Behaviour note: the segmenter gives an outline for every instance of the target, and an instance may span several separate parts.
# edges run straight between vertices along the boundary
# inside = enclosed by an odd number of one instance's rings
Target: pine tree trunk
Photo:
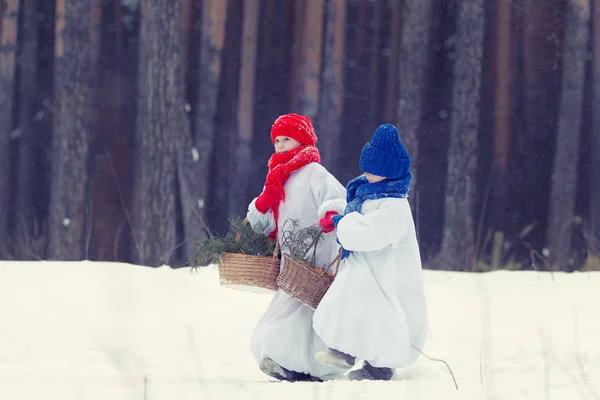
[[[90,236],[90,258],[94,260],[119,261],[132,261],[131,257],[135,252],[135,247],[131,241],[131,228],[128,210],[132,210],[131,199],[133,176],[133,148],[136,81],[131,71],[135,69],[137,54],[137,47],[126,32],[138,24],[139,18],[137,11],[128,7],[131,3],[118,0],[111,0],[106,4],[102,27],[103,39],[100,64],[99,117],[103,124],[98,124],[97,136],[93,144],[92,174],[89,178],[93,221]]]
[[[293,40],[293,15],[295,4],[291,2],[282,2],[278,0],[265,0],[259,18],[261,22],[258,45],[257,66],[257,75],[255,92],[254,121],[255,138],[251,144],[251,151],[253,155],[249,173],[250,177],[248,184],[248,198],[253,198],[259,194],[263,186],[267,168],[266,158],[273,152],[273,146],[269,138],[270,127],[278,116],[290,111],[288,102],[282,99],[289,99],[289,73],[292,64],[287,57],[291,57],[292,49],[290,44]]]
[[[272,17],[276,15],[277,9],[276,4],[277,0],[265,0],[264,5],[266,20],[263,21],[262,28],[261,39],[258,44],[259,48],[259,54],[265,54],[265,50],[272,48],[274,26],[276,25],[276,21]],[[258,69],[260,70],[268,67],[268,63],[261,59],[257,66]]]
[[[524,22],[523,55],[524,103],[523,108],[525,131],[518,140],[522,143],[517,158],[524,178],[519,189],[527,200],[520,210],[522,225],[531,224],[538,224],[540,228],[528,239],[543,242],[547,233],[548,201],[550,195],[552,162],[559,109],[560,80],[561,62],[560,57],[563,39],[563,29],[566,12],[564,10],[565,0],[524,0]],[[530,207],[531,202],[537,207]]]
[[[402,41],[402,27],[404,23],[402,19],[403,13],[404,1],[394,0],[392,2],[391,30],[390,33],[390,56],[388,60],[386,83],[386,100],[384,117],[385,121],[397,121],[397,105],[399,89],[399,61],[400,45]]]
[[[200,68],[200,77],[198,85],[198,110],[196,116],[197,131],[193,137],[190,133],[190,124],[187,118],[183,118],[183,128],[178,134],[176,141],[178,173],[178,178],[184,238],[182,251],[188,261],[192,259],[195,251],[197,240],[207,235],[208,225],[204,207],[208,197],[210,166],[210,159],[214,136],[214,120],[217,110],[217,99],[222,67],[221,56],[224,40],[227,8],[225,2],[219,2],[212,0],[206,0],[203,4],[201,42],[199,54]],[[185,7],[191,7],[190,3]]]
[[[217,112],[217,105],[222,69],[222,53],[224,44],[227,15],[227,1],[215,0],[203,0],[202,19],[202,29],[200,41],[199,60],[199,69],[197,109],[195,120],[195,132],[194,136],[198,157],[197,162],[200,175],[195,177],[195,185],[201,189],[201,196],[198,201],[201,212],[209,199],[209,176],[210,161],[215,133],[215,119]],[[205,216],[203,212],[200,215],[204,220]]]
[[[324,0],[307,0],[306,11],[304,15],[304,36],[301,63],[301,68],[299,98],[298,108],[300,113],[307,116],[313,120],[316,120],[319,108],[320,82],[321,61],[322,53],[322,41],[324,10]]]
[[[15,68],[19,5],[19,0],[6,0],[6,7],[3,12],[0,27],[0,149],[0,242],[7,243],[7,226],[9,213],[10,177],[10,155],[9,148],[11,135],[13,127],[13,96],[15,84]]]
[[[369,103],[366,115],[368,122],[367,126],[374,128],[379,125],[381,121],[380,116],[380,111],[382,107],[382,94],[379,82],[380,66],[380,61],[382,50],[382,39],[381,35],[383,20],[382,9],[384,5],[382,1],[375,1],[373,5],[373,15],[371,21],[373,28],[371,39],[369,67],[369,77],[367,81],[369,85],[368,91]]]
[[[511,116],[512,112],[511,101],[511,77],[512,73],[511,62],[511,4],[506,1],[496,1],[496,22],[496,45],[495,68],[496,75],[495,92],[494,127],[493,156],[491,181],[493,186],[492,193],[490,197],[494,228],[504,232],[507,228],[506,205],[508,194],[508,178],[509,158],[511,139]]]
[[[90,211],[86,204],[87,168],[89,146],[96,120],[96,111],[95,97],[96,93],[99,44],[95,13],[93,0],[56,0],[56,24],[54,96],[52,176],[51,181],[48,254],[49,258],[63,260],[80,260],[85,257],[87,238],[84,230],[86,226],[86,212]]]
[[[20,132],[19,139],[19,153],[17,170],[16,207],[16,219],[15,223],[16,237],[29,237],[33,236],[34,222],[33,192],[34,182],[34,166],[36,162],[35,144],[38,139],[34,121],[35,107],[35,102],[37,91],[37,80],[38,22],[37,0],[22,0],[23,7],[21,29],[22,37],[21,42],[19,92],[19,128]],[[23,254],[20,258],[27,256]]]
[[[412,160],[411,169],[413,176],[411,183],[411,191],[415,188],[417,180],[418,160],[418,132],[422,123],[423,109],[423,101],[425,92],[428,64],[430,25],[422,22],[432,20],[432,0],[404,0],[402,41],[399,59],[399,92],[397,116],[397,125],[402,140]],[[410,196],[411,201],[417,196]]]
[[[357,0],[356,21],[354,27],[356,38],[355,44],[356,76],[360,78],[356,83],[362,93],[366,92],[367,88],[365,79],[361,79],[366,75],[368,64],[366,54],[367,56],[367,39],[369,31],[368,15],[369,7],[369,0]]]
[[[600,258],[600,172],[600,137],[600,0],[595,0],[594,6],[593,25],[593,87],[592,125],[591,136],[590,163],[590,171],[596,172],[590,174],[590,196],[589,200],[590,210],[590,224],[592,231],[592,239],[590,245],[590,252]]]
[[[475,266],[474,231],[473,220],[477,158],[477,146],[479,122],[479,95],[481,83],[481,63],[483,55],[484,25],[484,7],[483,0],[462,0],[459,5],[456,40],[456,59],[454,67],[454,81],[452,105],[452,122],[448,158],[444,225],[441,251],[436,262],[439,266],[454,270],[473,270]]]
[[[228,14],[223,52],[223,59],[222,82],[219,93],[217,107],[219,111],[215,120],[215,134],[210,163],[210,201],[207,207],[206,214],[211,229],[223,232],[228,229],[229,207],[229,180],[231,176],[231,146],[232,132],[236,131],[237,108],[239,91],[238,86],[240,65],[242,28],[242,18],[243,10],[242,3],[237,1],[229,1]]]
[[[359,149],[370,139],[374,130],[372,128],[365,117],[365,112],[368,108],[368,96],[364,95],[369,91],[368,81],[365,77],[368,72],[369,59],[368,54],[368,37],[370,32],[369,21],[368,19],[370,4],[369,0],[358,0],[355,4],[355,21],[352,28],[354,31],[354,53],[351,57],[354,63],[353,74],[350,75],[352,88],[351,93],[351,100],[348,111],[351,112],[350,123],[356,132],[353,139],[355,141],[354,145]]]
[[[301,98],[302,78],[304,74],[303,68],[305,64],[301,61],[305,58],[304,50],[306,39],[305,30],[306,32],[305,19],[307,4],[308,0],[296,0],[294,3],[294,36],[291,68],[290,91],[290,108],[291,112],[299,112]]]
[[[126,169],[120,174],[118,180],[122,179],[124,183],[121,187],[124,205],[123,211],[128,210],[125,218],[127,222],[123,230],[123,240],[119,242],[116,251],[122,251],[128,262],[135,262],[139,254],[133,218],[132,214],[135,208],[136,154],[136,128],[137,120],[139,76],[139,60],[141,16],[141,2],[131,2],[127,0],[120,0],[121,4],[123,27],[123,36],[121,57],[122,80],[122,91],[123,113],[121,121],[123,131],[128,133],[126,140],[129,146],[125,149],[130,156],[124,157],[121,161]]]
[[[580,131],[585,78],[585,56],[587,48],[590,11],[589,0],[570,0],[566,28],[565,46],[563,53],[563,71],[560,112],[558,123],[558,132],[552,180],[548,234],[548,245],[550,252],[549,263],[551,268],[555,270],[568,270],[572,267],[569,260],[571,249],[572,227],[575,205],[576,175],[578,163]]]
[[[320,133],[319,146],[324,166],[335,174],[338,168],[337,161],[338,148],[341,136],[344,92],[344,67],[346,4],[346,0],[328,0],[326,12],[324,55],[319,122],[317,128]]]
[[[281,6],[282,8],[283,21],[287,22],[286,24],[282,24],[282,35],[278,41],[279,47],[278,53],[281,54],[281,61],[289,66],[288,76],[294,75],[291,72],[293,68],[292,60],[296,49],[294,45],[296,30],[296,26],[290,22],[294,20],[296,7],[301,1],[299,0],[295,2],[283,2]],[[287,93],[291,87],[291,86],[288,86]],[[285,105],[286,109],[288,106],[286,103]]]
[[[249,201],[247,194],[250,168],[252,164],[251,153],[251,143],[253,135],[256,70],[258,38],[259,0],[244,0],[243,8],[242,48],[241,53],[241,67],[239,73],[239,90],[237,120],[237,138],[233,139],[232,172],[229,182],[230,186],[229,197],[229,210],[231,214],[244,215]]]
[[[179,112],[181,113],[180,129],[173,134],[175,141],[177,157],[177,175],[179,186],[179,192],[183,233],[182,253],[186,261],[192,260],[195,253],[197,241],[201,238],[206,236],[208,231],[206,220],[202,217],[203,205],[203,188],[197,184],[197,177],[205,172],[201,168],[193,142],[191,132],[191,125],[186,114],[180,111],[183,109],[184,84],[182,82],[177,88],[181,91],[180,95],[181,103]],[[181,75],[179,79],[184,80],[184,75]]]
[[[182,36],[184,44],[184,53],[186,62],[190,55],[190,41],[189,39],[194,29],[194,23],[196,19],[195,10],[195,6],[196,0],[182,0],[181,12],[180,19],[181,17]],[[187,78],[187,67],[184,74]]]
[[[142,0],[140,38],[138,84],[138,104],[136,130],[136,177],[135,181],[134,234],[138,248],[137,262],[143,265],[156,266],[169,263],[176,246],[176,144],[173,139],[184,129],[185,111],[184,107],[183,56],[183,46],[180,21],[181,0]]]

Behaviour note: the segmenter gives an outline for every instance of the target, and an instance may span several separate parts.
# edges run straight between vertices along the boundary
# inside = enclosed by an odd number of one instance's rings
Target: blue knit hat
[[[360,167],[362,171],[375,175],[393,179],[403,177],[410,171],[411,159],[402,143],[401,143],[398,130],[392,124],[383,124],[378,127],[373,136],[370,142],[366,144],[362,151],[360,161]]]

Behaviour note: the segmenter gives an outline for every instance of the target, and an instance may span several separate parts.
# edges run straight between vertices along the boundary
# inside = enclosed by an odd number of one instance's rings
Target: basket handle
[[[312,261],[314,263],[316,259],[317,244],[321,237],[323,233],[320,233],[316,240],[309,246],[302,256],[303,260],[304,258],[304,256],[309,252],[311,248],[313,248]]]
[[[342,246],[339,251],[337,256],[334,259],[327,267],[323,269],[323,274],[330,269],[333,265],[335,262],[336,266],[334,276],[337,275],[341,261],[341,257],[344,250]]]
[[[277,239],[276,241],[276,245],[273,254],[273,258],[277,258],[277,257],[279,250],[279,243]],[[235,237],[236,242],[237,240],[238,242],[241,237],[241,234],[238,232]],[[248,221],[248,219],[246,216],[243,221],[243,225],[247,225]]]

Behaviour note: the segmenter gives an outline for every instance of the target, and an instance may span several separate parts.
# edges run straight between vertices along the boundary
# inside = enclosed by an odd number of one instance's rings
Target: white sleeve
[[[346,249],[352,251],[377,251],[403,238],[406,234],[407,230],[406,221],[401,210],[391,207],[383,207],[364,215],[358,212],[353,212],[343,217],[339,222],[337,229],[337,234],[340,244]]]
[[[265,236],[267,236],[276,228],[275,219],[272,210],[268,209],[267,213],[263,214],[258,211],[255,206],[256,198],[251,201],[248,207],[247,217],[248,221],[255,232],[260,233],[264,233]]]
[[[346,196],[346,191],[339,181],[324,169],[321,169],[310,182],[311,189],[317,209],[317,219],[323,218],[328,211],[335,211],[343,215],[346,204],[345,198]]]

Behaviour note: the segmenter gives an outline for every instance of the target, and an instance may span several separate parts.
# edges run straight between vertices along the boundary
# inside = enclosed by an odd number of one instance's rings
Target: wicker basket
[[[229,288],[247,291],[257,292],[274,291],[278,290],[277,279],[280,272],[280,261],[278,257],[279,245],[277,242],[272,257],[250,255],[235,253],[223,253],[218,264],[220,280],[221,285]],[[243,223],[248,223],[246,218]],[[239,234],[237,238],[239,241]]]
[[[336,263],[334,275],[335,276],[338,270],[342,252],[340,251],[338,255],[322,272],[318,272],[310,262],[301,262],[293,260],[288,254],[284,254],[284,261],[281,267],[281,271],[277,279],[278,286],[286,293],[297,300],[307,305],[313,309],[316,309],[319,303],[329,288],[335,277],[328,276],[327,271]]]

